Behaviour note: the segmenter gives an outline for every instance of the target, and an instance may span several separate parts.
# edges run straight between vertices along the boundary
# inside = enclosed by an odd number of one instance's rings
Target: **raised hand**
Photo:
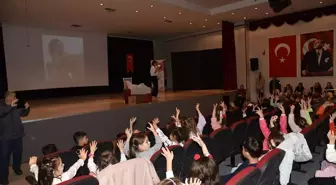
[[[272,129],[275,125],[274,126],[275,121],[279,118],[278,117],[277,115],[273,116],[272,115],[270,122],[270,126]]]
[[[161,154],[165,157],[167,161],[173,161],[174,155],[172,151],[170,151],[167,147],[163,147],[162,149],[162,153]]]
[[[258,107],[256,109],[256,114],[258,114],[260,118],[263,118],[264,117],[263,112],[263,110]]]
[[[329,140],[329,144],[335,144],[336,137],[334,132],[333,134],[330,130],[327,135],[327,136]]]
[[[88,151],[83,148],[80,150],[79,156],[78,157],[84,161],[86,160]]]
[[[30,156],[29,162],[29,166],[31,166],[35,164],[37,164],[37,157],[36,156],[32,156],[31,158]]]
[[[202,183],[202,181],[200,179],[196,178],[189,178],[191,179],[186,178],[185,181],[185,185],[201,185]]]
[[[130,127],[130,129],[133,130],[133,126],[137,119],[136,117],[132,117],[132,119],[131,117],[129,121]]]
[[[90,144],[90,153],[93,154],[94,154],[97,149],[97,142],[96,141],[92,141]]]
[[[125,131],[125,133],[127,137],[127,139],[130,139],[132,135],[132,131],[128,128],[126,128]]]
[[[180,110],[177,106],[176,109],[176,115],[177,119],[180,114]]]
[[[281,110],[282,114],[285,114],[285,110],[282,104],[279,104],[278,108]]]
[[[24,106],[25,106],[25,109],[28,109],[30,106],[28,102],[26,102]]]
[[[330,115],[329,123],[330,122],[334,122],[334,121],[336,117],[336,112],[334,112],[334,113]]]
[[[199,135],[198,133],[197,136],[192,136],[191,138],[194,142],[198,143],[201,147],[204,145],[205,145],[202,139]]]
[[[118,147],[121,154],[125,153],[124,152],[124,144],[123,140],[118,140],[117,143],[117,147]]]
[[[157,118],[154,118],[152,121],[153,126],[155,130],[158,129],[158,123],[161,121]]]
[[[149,121],[148,125],[149,123],[149,127],[146,128],[151,131],[154,135],[157,135],[156,131],[153,125],[153,123],[152,125]]]
[[[20,100],[16,99],[12,101],[11,104],[12,107],[16,107],[17,106],[17,102]]]
[[[295,105],[291,105],[290,108],[291,113],[293,114],[295,109]]]
[[[195,107],[195,108],[199,113],[200,109],[200,104],[198,102]]]

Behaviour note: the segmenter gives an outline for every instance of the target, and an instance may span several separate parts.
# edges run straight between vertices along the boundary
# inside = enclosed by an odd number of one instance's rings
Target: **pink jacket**
[[[99,180],[99,185],[155,185],[160,182],[160,180],[155,170],[153,164],[149,160],[142,158],[138,158],[130,160],[124,162],[113,165],[110,165],[101,171],[97,176],[98,182]]]
[[[268,140],[269,134],[270,136],[270,131],[264,118],[260,118],[259,121],[260,128],[263,134],[265,139],[264,138],[263,145],[263,150],[269,150]],[[285,114],[282,114],[280,117],[280,130],[283,134],[287,134],[287,118]]]

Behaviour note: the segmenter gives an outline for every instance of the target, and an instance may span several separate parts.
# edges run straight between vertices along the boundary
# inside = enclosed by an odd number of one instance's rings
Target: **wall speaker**
[[[290,6],[291,4],[291,0],[268,0],[270,6],[273,10],[275,13],[279,13],[280,12],[284,9]]]
[[[250,62],[251,71],[257,71],[259,68],[259,63],[258,58],[252,58],[251,57]]]

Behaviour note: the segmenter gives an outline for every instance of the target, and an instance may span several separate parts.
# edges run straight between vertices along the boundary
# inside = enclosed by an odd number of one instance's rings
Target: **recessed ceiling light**
[[[136,14],[137,13],[140,11],[136,10]]]
[[[101,3],[99,4],[102,6],[105,4]]]
[[[268,13],[265,14],[268,15]]]
[[[246,19],[246,17],[243,18]]]
[[[218,22],[217,24],[219,25],[221,23]]]
[[[324,3],[322,2],[321,0],[320,4]]]
[[[256,6],[255,10],[259,9],[257,8]]]
[[[191,25],[192,25],[191,21],[190,24]]]
[[[203,29],[204,28],[207,26],[203,25]]]
[[[166,17],[163,18],[166,19]]]
[[[207,19],[204,20],[207,21]]]
[[[180,15],[183,13],[179,12],[179,16]]]
[[[231,14],[234,15],[234,13]]]
[[[152,8],[155,6],[153,5],[149,6]]]

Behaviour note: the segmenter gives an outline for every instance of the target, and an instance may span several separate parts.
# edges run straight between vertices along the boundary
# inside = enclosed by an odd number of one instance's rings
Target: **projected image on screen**
[[[75,81],[82,81],[84,78],[84,70],[83,47],[83,38],[71,37],[60,36],[50,35],[42,35],[43,49],[44,68],[45,80],[48,81],[60,82],[67,83]]]

